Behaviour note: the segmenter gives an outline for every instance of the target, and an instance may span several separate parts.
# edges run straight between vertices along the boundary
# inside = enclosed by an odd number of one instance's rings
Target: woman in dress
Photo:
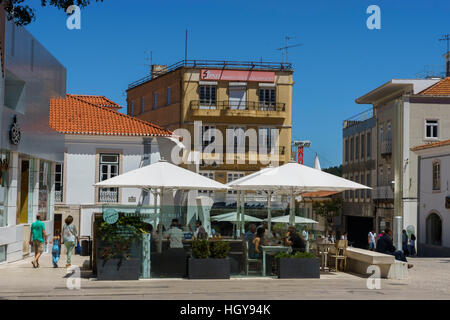
[[[73,218],[72,216],[68,216],[65,220],[65,224],[63,228],[63,240],[67,250],[67,258],[66,267],[70,267],[71,265],[71,258],[73,250],[75,246],[79,240],[77,231],[76,227],[72,224],[73,222]]]

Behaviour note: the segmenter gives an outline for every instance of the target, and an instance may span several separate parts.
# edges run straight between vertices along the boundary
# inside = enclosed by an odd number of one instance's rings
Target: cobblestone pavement
[[[82,272],[82,276],[76,280],[68,274],[65,268],[54,269],[51,265],[51,256],[46,255],[41,258],[41,268],[33,269],[30,258],[16,263],[0,265],[0,299],[125,299],[218,300],[222,299],[241,300],[314,299],[341,299],[345,300],[360,299],[382,300],[403,299],[450,299],[450,258],[411,258],[410,262],[414,264],[414,268],[409,271],[409,280],[381,280],[381,290],[371,290],[367,288],[367,278],[347,273],[322,273],[321,279],[289,280],[282,280],[271,278],[234,278],[230,280],[211,280],[157,279],[125,282],[97,281],[89,278],[89,274]],[[72,260],[74,265],[82,265],[86,257],[74,256]],[[71,287],[76,286],[78,281],[80,289],[69,290],[67,284]]]

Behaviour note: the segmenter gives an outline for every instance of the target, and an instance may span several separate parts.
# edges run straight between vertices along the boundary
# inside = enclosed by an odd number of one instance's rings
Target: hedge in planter
[[[276,257],[278,264],[278,272],[279,278],[283,279],[296,278],[320,278],[320,262],[318,257],[311,253],[298,252],[293,255],[286,253],[279,253]]]
[[[216,241],[208,242],[208,240],[194,240],[192,243],[192,249],[193,257],[189,259],[188,268],[188,274],[190,279],[230,279],[230,262],[228,255],[230,248],[229,243],[224,241]]]
[[[147,233],[145,230],[147,224],[141,221],[139,217],[130,217],[120,213],[118,221],[114,224],[109,224],[103,221],[98,227],[97,232],[98,236],[97,273],[98,280],[138,280],[140,275],[141,263],[140,259],[132,255],[133,249],[139,252],[139,248],[142,238],[142,234]]]

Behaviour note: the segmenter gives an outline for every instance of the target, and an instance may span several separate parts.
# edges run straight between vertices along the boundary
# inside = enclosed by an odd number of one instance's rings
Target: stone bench
[[[381,272],[381,278],[397,280],[403,280],[408,278],[408,270],[407,263],[395,260],[394,256],[389,255],[367,250],[357,248],[347,247],[347,264],[348,270],[360,274],[370,275],[374,272],[367,273],[368,267],[374,265],[379,267]]]

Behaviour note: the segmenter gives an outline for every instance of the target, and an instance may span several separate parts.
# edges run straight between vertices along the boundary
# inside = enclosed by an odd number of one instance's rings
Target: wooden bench
[[[347,262],[348,270],[358,274],[372,275],[373,271],[369,273],[367,271],[368,267],[374,265],[379,267],[381,272],[381,278],[397,280],[403,280],[408,278],[408,270],[407,263],[395,260],[394,256],[357,248],[348,247],[346,252],[347,256]]]

